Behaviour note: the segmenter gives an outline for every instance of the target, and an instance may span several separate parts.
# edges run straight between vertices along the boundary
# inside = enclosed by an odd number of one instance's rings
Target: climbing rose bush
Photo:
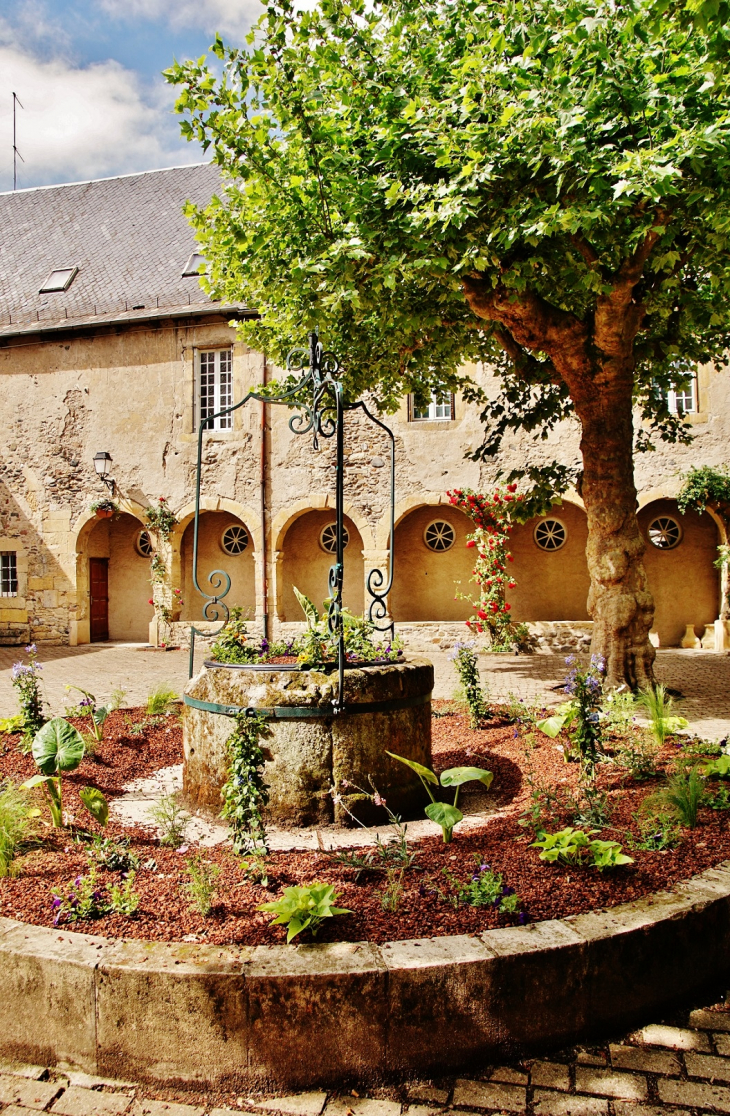
[[[474,522],[474,530],[467,537],[467,547],[475,549],[475,565],[471,576],[478,586],[478,599],[463,593],[461,598],[469,600],[475,612],[466,623],[472,631],[488,635],[491,646],[496,650],[510,645],[513,625],[510,615],[511,605],[505,599],[505,590],[517,587],[510,568],[514,558],[510,548],[510,537],[513,527],[511,520],[520,517],[515,515],[516,506],[520,505],[524,498],[517,490],[517,484],[497,486],[492,496],[476,493],[469,489],[455,489],[447,493],[450,503],[464,511]]]

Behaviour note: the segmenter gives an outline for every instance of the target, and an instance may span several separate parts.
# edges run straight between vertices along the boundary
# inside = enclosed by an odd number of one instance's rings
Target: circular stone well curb
[[[465,936],[400,941],[378,946],[367,942],[255,947],[111,940],[0,919],[0,1057],[47,1065],[71,1064],[98,1076],[163,1083],[183,1081],[235,1087],[319,1087],[347,1080],[372,1081],[428,1073],[439,1074],[602,1036],[641,1023],[694,994],[727,971],[730,942],[730,860],[666,891],[608,910]]]

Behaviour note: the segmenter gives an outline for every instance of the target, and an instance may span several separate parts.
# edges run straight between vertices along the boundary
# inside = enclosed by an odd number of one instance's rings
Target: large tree
[[[636,516],[633,450],[650,448],[653,437],[688,439],[682,419],[667,412],[665,389],[684,382],[697,361],[720,363],[730,337],[730,104],[727,79],[728,36],[721,22],[697,25],[678,4],[645,0],[321,0],[313,12],[296,13],[288,0],[272,2],[243,50],[215,42],[217,74],[202,61],[173,66],[167,77],[179,87],[184,134],[202,141],[225,171],[225,188],[204,212],[191,212],[210,263],[210,290],[221,297],[243,299],[261,311],[261,322],[245,327],[249,341],[278,357],[313,324],[344,359],[347,391],[370,390],[387,410],[404,394],[455,387],[465,359],[488,358],[502,375],[502,397],[483,401],[485,439],[476,456],[494,456],[506,431],[525,427],[539,438],[572,413],[581,425],[582,468],[574,474],[588,517],[589,612],[595,620],[592,650],[607,657],[609,683],[649,684],[654,653],[648,639],[653,613]],[[569,483],[570,470],[555,468],[546,479]]]

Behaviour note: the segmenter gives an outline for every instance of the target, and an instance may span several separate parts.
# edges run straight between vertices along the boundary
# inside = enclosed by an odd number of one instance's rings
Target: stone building
[[[237,338],[235,324],[252,313],[243,306],[212,303],[199,288],[200,256],[181,208],[186,199],[204,203],[218,185],[216,168],[202,165],[0,195],[0,366],[3,390],[0,484],[0,643],[185,640],[189,621],[201,619],[202,600],[192,582],[192,529],[198,424],[208,413],[276,375],[262,354],[251,351]],[[274,636],[302,620],[293,585],[318,601],[326,595],[334,515],[333,446],[327,442],[319,452],[289,429],[287,409],[251,402],[218,425],[205,439],[199,566],[200,583],[221,566],[232,576],[227,602],[243,606],[257,631]],[[451,486],[489,486],[497,468],[522,462],[527,444],[517,436],[488,470],[464,457],[482,438],[478,415],[457,396],[418,411],[410,400],[389,420],[396,439],[395,578],[388,606],[408,646],[421,650],[453,644],[471,610],[458,592],[468,592],[472,563],[464,542],[470,522],[444,495]],[[721,585],[714,561],[723,528],[710,514],[680,516],[674,497],[690,464],[721,464],[727,457],[730,421],[727,377],[700,367],[691,392],[670,402],[689,412],[697,437],[692,447],[671,446],[637,459],[641,527],[647,540],[646,563],[656,603],[655,637],[663,646],[679,644],[689,629],[714,646],[714,622],[720,614]],[[588,639],[585,513],[575,494],[548,516],[515,530],[513,617],[533,623],[541,645],[563,646]],[[384,435],[359,415],[350,415],[346,427],[346,605],[361,613],[369,571],[386,567],[390,548],[387,449]],[[568,422],[539,448],[546,458],[578,459],[578,426]],[[165,496],[178,521],[166,541],[146,531],[145,509]],[[102,519],[90,506],[110,494],[95,470],[95,457],[107,466],[119,514]],[[490,387],[489,368],[471,368],[474,378]],[[149,562],[156,552],[154,589]]]

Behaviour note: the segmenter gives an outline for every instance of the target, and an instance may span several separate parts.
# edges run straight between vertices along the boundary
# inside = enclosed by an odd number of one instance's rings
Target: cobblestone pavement
[[[42,1067],[0,1064],[0,1111],[3,1116],[30,1116],[41,1111],[67,1116],[225,1116],[235,1113],[281,1113],[287,1116],[471,1116],[500,1113],[542,1116],[697,1116],[701,1113],[730,1113],[730,1012],[700,1009],[675,1015],[669,1023],[656,1023],[602,1046],[574,1048],[546,1058],[488,1067],[467,1077],[414,1082],[404,1086],[365,1091],[345,1090],[339,1094],[316,1091],[293,1095],[217,1095],[168,1093],[73,1072],[48,1071]]]
[[[100,643],[74,647],[41,647],[39,657],[43,667],[43,681],[46,699],[55,714],[73,701],[63,687],[70,683],[80,685],[104,700],[116,687],[126,691],[125,706],[140,705],[157,685],[168,684],[181,693],[188,678],[188,655],[186,651],[155,652],[136,645],[117,643]],[[730,655],[688,650],[663,649],[657,653],[656,672],[658,680],[685,696],[678,700],[678,711],[689,720],[695,730],[711,738],[725,736],[730,729]],[[480,662],[482,677],[493,699],[504,702],[510,693],[526,702],[543,703],[564,700],[560,685],[566,673],[565,655],[535,654],[531,655],[483,655]],[[11,664],[24,657],[22,648],[0,646],[0,717],[9,715],[16,710],[16,699],[11,683]],[[434,663],[436,676],[434,697],[451,698],[457,683],[454,667],[444,652],[435,652],[428,655]],[[202,650],[196,657],[196,669],[201,665],[206,653]]]

